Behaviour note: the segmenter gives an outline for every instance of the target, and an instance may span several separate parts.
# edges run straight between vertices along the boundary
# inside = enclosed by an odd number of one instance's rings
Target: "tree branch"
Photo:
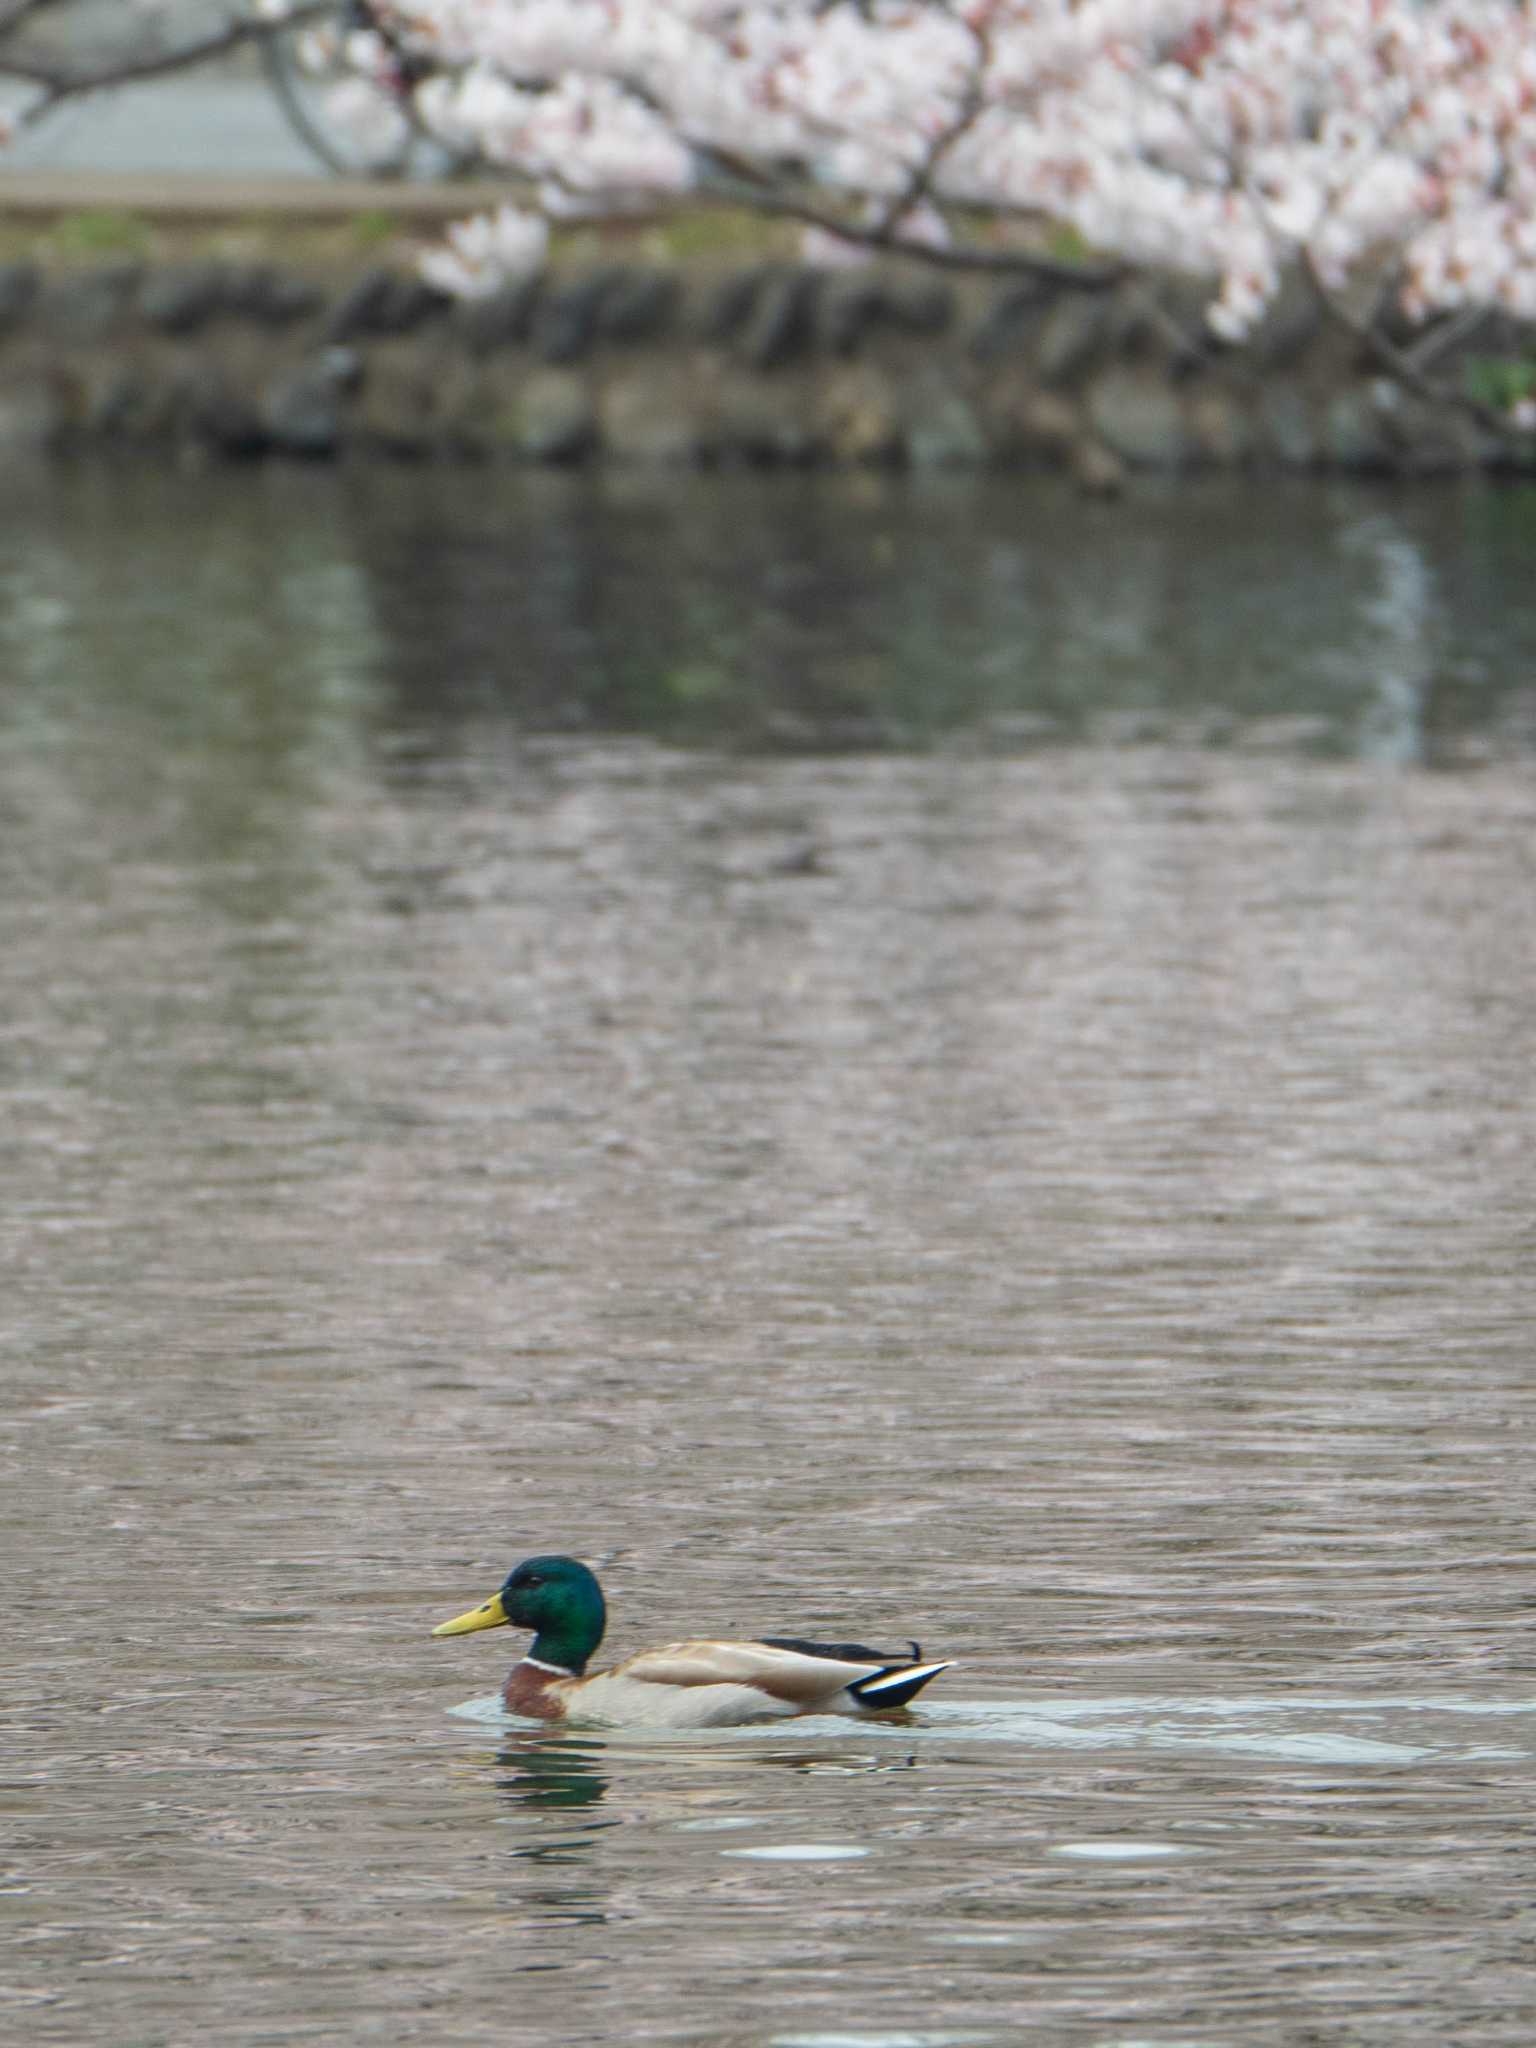
[[[18,29],[31,17],[48,7],[59,4],[59,0],[12,0],[12,4],[0,15],[0,38],[8,35]]]
[[[1411,354],[1396,345],[1374,320],[1356,315],[1322,279],[1310,251],[1303,251],[1303,263],[1309,284],[1326,315],[1359,343],[1382,370],[1432,409],[1458,411],[1495,436],[1502,445],[1529,448],[1530,434],[1511,423],[1504,415],[1461,388],[1441,384],[1427,375]]]
[[[0,49],[0,75],[37,87],[40,97],[19,116],[22,126],[34,123],[68,100],[129,84],[151,80],[203,65],[252,45],[268,45],[275,36],[316,23],[335,13],[333,0],[302,0],[280,19],[240,15],[221,28],[160,50],[127,50],[87,68],[60,66]],[[0,20],[0,34],[17,28],[23,19],[49,4],[49,0],[23,0]]]
[[[1090,292],[1110,290],[1132,273],[1127,264],[1077,264],[1027,250],[982,248],[970,243],[939,248],[902,237],[899,222],[857,223],[765,181],[759,183],[712,151],[700,155],[702,178],[688,199],[800,222],[870,252],[892,254],[943,270],[1030,278]]]
[[[952,121],[932,138],[902,187],[890,200],[875,223],[882,232],[891,233],[918,204],[931,199],[933,178],[946,155],[965,137],[985,110],[983,83],[990,57],[990,46],[983,30],[973,25],[969,30],[976,49],[975,65]]]

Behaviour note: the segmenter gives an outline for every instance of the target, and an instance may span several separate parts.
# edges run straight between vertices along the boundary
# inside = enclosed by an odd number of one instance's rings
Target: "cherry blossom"
[[[1332,309],[1379,336],[1386,289],[1409,318],[1493,308],[1536,319],[1536,0],[231,0],[218,25],[184,33],[163,27],[140,49],[104,31],[100,51],[30,48],[23,26],[72,0],[27,0],[0,20],[0,74],[31,92],[13,118],[24,129],[79,96],[252,48],[295,52],[334,84],[330,112],[380,158],[425,135],[445,145],[451,161],[501,169],[519,206],[551,217],[731,204],[798,220],[815,262],[892,249],[930,263],[1021,271],[1077,267],[1079,282],[1133,267],[1171,268],[1207,280],[1210,328],[1235,341],[1260,322],[1288,274],[1301,270]],[[444,287],[473,292],[523,270],[537,253],[516,211],[459,236],[428,265]],[[124,0],[123,16],[154,23],[166,0]]]
[[[1481,303],[1536,315],[1536,0],[372,0],[373,31],[348,43],[359,74],[412,103],[413,119],[507,171],[545,213],[658,209],[722,198],[802,217],[814,256],[875,244],[1021,262],[1064,227],[1108,259],[1174,268],[1211,279],[1210,325],[1233,339],[1251,329],[1297,262],[1330,294],[1391,262],[1410,315]],[[498,243],[493,235],[473,267],[478,289]]]
[[[487,296],[505,284],[535,274],[543,265],[547,249],[548,225],[541,217],[507,205],[488,215],[475,216],[448,229],[448,247],[425,252],[420,265],[428,281],[452,296],[468,298]]]

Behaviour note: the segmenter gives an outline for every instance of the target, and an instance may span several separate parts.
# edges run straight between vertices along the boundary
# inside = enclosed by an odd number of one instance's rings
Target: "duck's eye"
[[[522,1581],[523,1585],[527,1588],[534,1588],[540,1586],[543,1582],[542,1578],[536,1574],[529,1576]]]

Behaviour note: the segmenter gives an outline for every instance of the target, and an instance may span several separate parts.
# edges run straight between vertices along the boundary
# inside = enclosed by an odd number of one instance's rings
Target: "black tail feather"
[[[875,1712],[903,1708],[940,1672],[950,1667],[946,1662],[915,1667],[902,1661],[849,1686],[848,1691],[863,1706]]]
[[[783,1637],[763,1637],[758,1639],[769,1646],[843,1662],[876,1663],[888,1668],[922,1661],[921,1646],[914,1641],[910,1643],[911,1655],[910,1660],[901,1654],[877,1649],[858,1643],[832,1643],[787,1636]]]

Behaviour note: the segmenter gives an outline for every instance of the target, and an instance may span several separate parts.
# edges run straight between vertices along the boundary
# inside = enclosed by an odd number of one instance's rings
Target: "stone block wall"
[[[1260,333],[1240,351],[1219,348],[1201,328],[1199,296],[1185,285],[1139,281],[1098,293],[895,269],[820,273],[781,264],[665,268],[621,261],[561,272],[472,303],[450,304],[410,273],[379,267],[327,278],[275,265],[203,261],[153,265],[114,260],[68,269],[0,265],[0,453],[113,449],[205,459],[332,458],[347,454],[568,464],[599,460],[700,465],[911,465],[914,469],[1065,466],[1089,488],[1113,489],[1129,469],[1252,468],[1420,473],[1522,463],[1522,452],[1454,410],[1429,408],[1378,369],[1298,291],[1283,298]],[[1501,346],[1536,356],[1536,340],[1506,331]]]

